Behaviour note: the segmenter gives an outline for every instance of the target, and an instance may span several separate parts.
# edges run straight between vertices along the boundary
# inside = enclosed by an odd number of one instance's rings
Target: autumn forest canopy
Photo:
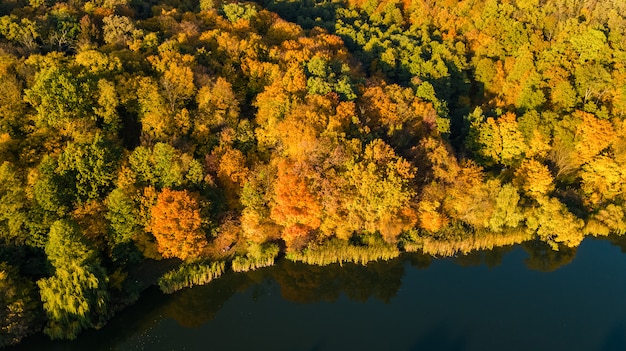
[[[280,253],[292,260],[322,265],[338,262],[362,263],[395,257],[404,251],[418,251],[437,256],[535,241],[559,251],[577,246],[586,235],[626,234],[626,2],[619,0],[262,0],[255,2],[168,0],[164,1],[106,0],[56,2],[47,0],[6,0],[0,7],[0,348],[41,330],[53,339],[72,339],[85,329],[101,327],[114,312],[137,299],[142,288],[157,281],[163,292],[206,283],[228,270],[243,271],[271,265]],[[169,268],[153,278],[156,266]]]

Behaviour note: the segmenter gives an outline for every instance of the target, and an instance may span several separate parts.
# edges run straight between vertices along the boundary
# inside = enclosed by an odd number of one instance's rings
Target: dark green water
[[[549,251],[537,243],[447,259],[438,259],[416,255],[406,255],[394,261],[360,266],[353,265],[318,267],[284,261],[276,266],[245,274],[228,274],[208,285],[165,296],[154,290],[146,292],[138,304],[120,313],[102,330],[85,333],[75,342],[48,342],[37,338],[28,340],[15,350],[286,350],[600,350],[626,350],[626,256],[616,244],[603,240],[586,239],[577,250]]]

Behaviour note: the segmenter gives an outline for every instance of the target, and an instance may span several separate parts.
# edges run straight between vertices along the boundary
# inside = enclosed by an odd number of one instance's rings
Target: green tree
[[[48,321],[43,331],[53,339],[73,339],[84,329],[102,326],[108,315],[107,305],[109,297],[106,287],[106,273],[100,264],[97,254],[83,237],[74,223],[66,220],[60,220],[53,223],[50,229],[49,238],[45,248],[46,254],[55,271],[53,276],[41,279],[37,283],[40,289],[41,298]]]
[[[129,163],[138,183],[146,185],[148,184],[161,187],[179,187],[183,186],[196,187],[200,186],[204,178],[204,172],[201,164],[190,155],[181,152],[169,144],[161,143],[156,143],[152,149],[141,146],[136,148],[129,157]]]
[[[510,228],[516,228],[524,218],[519,205],[520,197],[516,187],[507,183],[500,188],[495,198],[495,203],[493,215],[489,220],[489,228],[493,231],[498,232],[507,227]]]
[[[0,17],[0,33],[7,39],[17,43],[23,46],[30,51],[35,50],[38,46],[37,40],[40,38],[39,29],[36,22],[28,18],[21,18],[18,22],[18,17],[14,14],[9,16],[4,16]]]
[[[93,106],[91,95],[94,90],[92,82],[87,79],[79,77],[65,68],[58,66],[52,66],[41,69],[36,75],[34,83],[30,89],[25,90],[25,100],[37,110],[37,120],[40,125],[47,126],[63,130],[68,134],[72,134],[75,123],[85,123],[84,119],[94,121]]]
[[[71,185],[78,201],[83,201],[102,198],[112,189],[117,167],[117,162],[120,156],[117,146],[98,135],[93,140],[90,144],[84,144],[70,143],[65,149],[59,158],[57,172],[62,177],[68,179],[67,184]]]
[[[27,239],[28,231],[27,225],[28,221],[28,201],[26,195],[25,188],[23,183],[24,179],[20,176],[19,171],[13,164],[5,161],[0,167],[0,242],[22,243]]]
[[[257,10],[254,4],[248,3],[238,3],[227,3],[222,6],[222,11],[229,21],[234,23],[241,19],[250,20],[257,16]]]
[[[36,176],[32,191],[35,202],[42,210],[56,214],[61,215],[69,211],[72,198],[71,197],[70,184],[64,183],[67,180],[55,173],[58,166],[58,161],[51,157],[45,156],[37,169]]]
[[[119,100],[114,83],[111,82],[105,79],[100,79],[97,84],[98,88],[98,97],[97,102],[98,106],[94,108],[94,112],[102,121],[105,131],[114,135],[122,128],[122,122],[117,110],[119,104]]]
[[[125,262],[132,261],[139,258],[134,243],[142,233],[143,229],[143,224],[141,220],[141,215],[139,207],[138,195],[135,194],[130,190],[115,188],[108,196],[105,201],[107,208],[106,218],[108,222],[109,239],[109,243],[113,260],[120,262]]]

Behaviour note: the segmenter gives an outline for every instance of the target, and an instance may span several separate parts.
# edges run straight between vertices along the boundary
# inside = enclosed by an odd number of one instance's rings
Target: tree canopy
[[[157,281],[137,272],[134,265],[181,265],[160,279],[161,286],[186,286],[213,279],[229,268],[238,271],[270,265],[281,252],[289,259],[321,264],[389,259],[406,250],[445,255],[535,240],[556,250],[574,247],[586,236],[626,233],[626,8],[620,1],[508,0],[305,1],[273,0],[264,2],[80,0],[61,2],[16,0],[0,4],[0,311],[1,343],[11,344],[42,326],[51,338],[74,338],[84,329],[100,327],[117,310],[139,296],[138,290]]]

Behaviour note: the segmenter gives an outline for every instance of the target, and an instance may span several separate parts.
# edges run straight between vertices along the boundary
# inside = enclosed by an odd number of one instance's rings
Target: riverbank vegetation
[[[271,265],[279,254],[314,265],[396,258],[402,251],[420,251],[434,255],[447,255],[535,240],[555,249],[576,247],[585,236],[626,233],[626,5],[619,1],[549,0],[374,1],[346,0],[269,0],[256,2],[95,0],[85,1],[10,0],[0,4],[0,307],[1,347],[41,330],[52,338],[74,338],[84,329],[101,327],[112,314],[138,296],[138,287],[156,283],[151,274],[133,268],[166,258],[183,264],[158,280],[166,292],[215,279],[226,269],[243,271]]]

